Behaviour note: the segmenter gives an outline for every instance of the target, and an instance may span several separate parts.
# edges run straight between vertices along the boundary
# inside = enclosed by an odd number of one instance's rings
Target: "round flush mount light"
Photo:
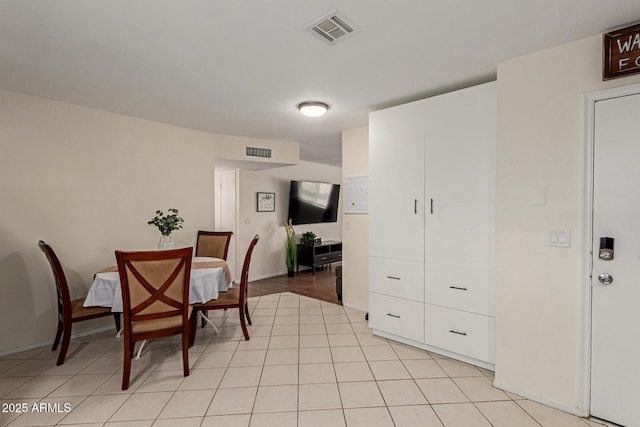
[[[329,108],[328,104],[321,102],[314,101],[312,102],[306,102],[300,103],[297,107],[302,114],[309,117],[317,117],[321,116],[325,114]]]

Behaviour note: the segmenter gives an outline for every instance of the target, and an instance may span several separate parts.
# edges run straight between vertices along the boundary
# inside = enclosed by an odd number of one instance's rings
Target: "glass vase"
[[[161,250],[172,249],[175,247],[175,243],[172,236],[170,235],[168,236],[161,236],[160,240],[158,244],[158,249]]]

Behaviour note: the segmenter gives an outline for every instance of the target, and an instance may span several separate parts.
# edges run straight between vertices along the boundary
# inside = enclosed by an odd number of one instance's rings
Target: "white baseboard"
[[[285,271],[274,272],[276,273],[271,273],[259,276],[249,277],[249,282],[261,280],[279,276],[285,275],[287,274],[287,270],[283,270]],[[301,266],[300,271],[310,270],[310,267],[302,267]]]
[[[529,400],[575,415],[581,417],[587,417],[590,415],[587,413],[580,413],[577,407],[573,407],[563,404],[559,402],[547,399],[543,397],[526,392],[513,387],[507,386],[496,381],[494,381],[494,387],[523,397]]]
[[[252,277],[249,277],[249,282],[251,282],[266,279],[288,274],[286,270],[281,272],[271,273],[264,275]]]
[[[50,341],[32,344],[26,346],[13,349],[7,350],[0,352],[0,357],[11,355],[35,349],[41,347],[51,347],[53,343],[51,340]],[[95,329],[88,330],[77,333],[72,333],[71,340],[90,335],[101,333],[110,330],[114,330],[114,325],[110,326],[107,326]]]
[[[346,304],[343,300],[343,307],[345,307],[353,309],[367,313],[368,311],[368,307],[362,307],[347,303]]]

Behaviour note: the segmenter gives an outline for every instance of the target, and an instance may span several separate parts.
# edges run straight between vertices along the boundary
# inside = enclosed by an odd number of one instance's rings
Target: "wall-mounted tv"
[[[328,222],[337,222],[339,198],[340,185],[335,184],[305,181],[291,181],[288,218],[292,219],[292,224],[306,224]]]

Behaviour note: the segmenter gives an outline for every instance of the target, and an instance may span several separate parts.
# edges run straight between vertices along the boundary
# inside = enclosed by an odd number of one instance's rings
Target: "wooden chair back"
[[[191,329],[189,319],[192,309],[189,303],[189,290],[193,247],[178,249],[157,251],[131,252],[116,251],[116,256],[123,298],[124,336],[124,358],[122,390],[128,389],[131,370],[131,358],[133,357],[135,341],[153,339],[178,334],[182,334],[183,369],[185,377],[189,375],[188,349]]]
[[[247,327],[245,322],[251,323],[249,315],[247,300],[248,294],[248,274],[253,251],[259,239],[259,235],[255,235],[248,248],[245,257],[239,287],[234,286],[225,292],[220,292],[218,299],[209,301],[205,303],[193,305],[195,312],[191,319],[191,336],[190,345],[194,346],[196,331],[196,313],[201,312],[207,312],[210,310],[229,309],[238,308],[241,326],[246,340],[250,340]]]
[[[259,235],[256,234],[252,240],[247,250],[244,261],[241,275],[240,288],[240,298],[244,300],[240,303],[241,308],[245,302],[246,304],[246,299],[248,296],[248,281],[249,271],[252,254],[257,243],[259,239]]]
[[[56,335],[52,347],[52,351],[55,351],[62,338],[62,346],[56,364],[59,366],[64,363],[69,346],[71,336],[72,324],[77,322],[94,319],[107,316],[113,316],[115,321],[116,330],[120,330],[120,317],[119,313],[112,313],[110,308],[106,307],[84,307],[85,297],[72,300],[69,289],[67,279],[60,261],[51,247],[41,240],[37,244],[47,258],[52,270],[55,281],[57,294],[58,318]]]
[[[193,247],[179,249],[158,251],[130,252],[116,251],[116,255],[122,288],[123,298],[123,310],[125,325],[125,330],[137,322],[160,319],[177,316],[183,316],[185,323],[188,317],[189,286]]]
[[[59,317],[63,318],[66,316],[70,319],[72,313],[70,291],[69,293],[68,283],[62,266],[56,254],[50,245],[41,240],[37,243],[39,247],[46,256],[51,267],[54,277],[56,286],[58,306],[58,313]]]
[[[204,231],[200,230],[198,233],[196,245],[196,256],[201,257],[213,257],[226,260],[227,258],[230,241],[233,234],[233,232],[211,231]]]

